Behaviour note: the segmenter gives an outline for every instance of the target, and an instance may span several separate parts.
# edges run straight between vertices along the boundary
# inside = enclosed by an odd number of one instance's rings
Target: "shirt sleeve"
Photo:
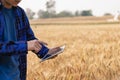
[[[25,24],[27,28],[27,34],[26,32],[27,36],[27,40],[29,40],[27,41],[37,39],[34,35],[34,33],[31,28],[29,22],[29,21],[23,9],[22,13],[23,11],[23,15],[25,19]],[[42,58],[49,50],[46,46],[42,45],[42,49],[37,53],[35,54],[40,58]],[[34,51],[33,50],[33,52],[34,52]]]
[[[31,28],[30,25],[29,21],[24,10],[23,11],[22,10],[25,21],[25,25],[27,28],[27,33],[26,31],[27,35],[27,39],[28,41],[31,40],[37,39],[34,34],[34,33]]]
[[[13,41],[9,41],[7,42],[0,42],[0,55],[6,55],[10,56],[11,55],[22,55],[27,53],[27,42],[25,41],[19,41],[15,42]]]

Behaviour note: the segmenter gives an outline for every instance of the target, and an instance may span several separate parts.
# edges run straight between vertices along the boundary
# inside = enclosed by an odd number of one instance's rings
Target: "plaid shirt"
[[[26,16],[25,12],[24,11],[24,10],[17,6],[18,7],[13,7],[15,15],[15,20],[16,18],[15,22],[16,20],[15,25],[16,29],[17,41],[13,42],[15,41],[11,41],[5,42],[3,40],[4,30],[5,24],[4,17],[1,11],[2,5],[0,5],[0,55],[4,55],[2,56],[9,55],[7,56],[14,55],[20,55],[19,62],[20,66],[19,64],[20,76],[20,80],[26,80],[26,76],[27,64],[27,52],[28,54],[27,45],[27,41],[36,39],[32,30],[31,30],[29,22],[27,17]]]

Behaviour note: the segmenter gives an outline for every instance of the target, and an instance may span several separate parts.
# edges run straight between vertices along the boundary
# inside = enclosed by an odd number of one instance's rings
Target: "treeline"
[[[55,18],[64,17],[68,17],[81,16],[92,16],[93,15],[91,10],[86,10],[81,12],[77,11],[74,13],[73,13],[69,11],[62,11],[58,13],[52,12],[54,13],[50,13],[47,11],[40,10],[37,15],[38,15],[38,18]]]
[[[90,10],[77,11],[73,13],[74,12],[68,11],[62,11],[58,13],[54,12],[50,12],[42,10],[39,10],[38,13],[33,12],[31,9],[26,9],[26,13],[29,19],[33,19],[36,14],[38,17],[39,18],[53,18],[66,17],[71,17],[84,16],[93,16],[92,11]]]
[[[74,12],[74,13],[70,11],[62,11],[58,13],[56,13],[55,8],[55,1],[54,0],[51,0],[47,1],[45,5],[46,5],[46,10],[40,10],[36,13],[32,11],[32,10],[28,8],[26,9],[26,13],[29,19],[33,19],[35,15],[39,17],[36,18],[40,19],[38,18],[53,18],[66,17],[71,17],[84,16],[93,16],[92,11],[93,10],[87,10],[79,11],[79,10]],[[108,13],[106,14],[104,15],[112,15]]]

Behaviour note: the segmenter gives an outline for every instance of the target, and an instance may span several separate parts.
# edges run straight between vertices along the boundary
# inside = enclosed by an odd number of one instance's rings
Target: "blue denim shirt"
[[[10,56],[0,56],[0,79],[3,80],[20,80],[20,74],[18,66],[19,66],[19,60],[18,62],[19,56],[20,55],[14,55]],[[13,10],[12,8],[8,9],[4,7],[2,9],[2,13],[4,17],[5,21],[4,36],[3,35],[4,41],[4,42],[9,41],[17,41],[16,32],[14,22],[15,24],[15,19],[14,15]]]
[[[0,5],[0,56],[4,56],[4,58],[9,58],[7,57],[11,56],[15,55],[13,56],[19,55],[19,59],[18,60],[19,64],[18,68],[20,72],[20,76],[19,74],[20,80],[26,80],[26,76],[27,64],[27,51],[28,53],[27,46],[27,41],[31,40],[36,39],[34,35],[32,30],[31,30],[29,22],[24,11],[24,10],[17,6],[18,7],[13,7],[13,12],[15,15],[14,14],[15,18],[15,25],[16,35],[17,41],[4,41],[4,30],[6,25],[4,16],[2,12],[2,5]],[[6,76],[2,76],[3,77],[7,79],[7,80],[11,80],[10,77]],[[2,74],[6,74],[4,72],[0,70],[0,75]],[[6,62],[1,59],[0,60],[0,63],[4,62]],[[11,75],[12,74],[8,72],[10,71],[6,72]],[[5,68],[3,68],[3,70],[7,68],[6,66]],[[15,68],[11,66],[9,66],[12,68]],[[10,64],[12,63],[7,63]],[[7,65],[3,65],[5,66]],[[1,75],[0,77],[1,78]]]
[[[34,34],[31,28],[30,29],[30,25],[27,17],[23,9],[18,6],[16,7],[11,8],[13,9],[13,11],[15,18],[15,25],[16,37],[16,41],[12,40],[6,41],[4,41],[4,33],[5,29],[4,31],[6,25],[4,16],[2,12],[2,7],[4,6],[0,5],[0,56],[5,57],[3,58],[8,58],[10,56],[18,56],[19,54],[19,59],[17,59],[19,64],[18,68],[20,73],[19,78],[20,76],[20,80],[26,80],[26,76],[27,64],[27,52],[28,54],[27,46],[27,41],[37,39],[34,35]],[[39,51],[39,56],[43,56],[44,53],[44,56],[49,49],[43,45],[41,46],[43,46],[42,50]],[[2,76],[3,77],[7,78],[5,79],[7,80],[11,80],[10,77],[6,76]],[[6,74],[4,72],[0,70],[0,75],[2,74]],[[2,60],[2,58],[1,57],[0,62],[1,63],[6,61]],[[7,66],[9,64],[8,62]],[[12,65],[11,68],[13,68]],[[8,72],[7,72],[8,74],[10,73]],[[3,65],[5,66],[7,65]],[[6,68],[8,67],[4,67]],[[1,75],[0,78],[1,79]],[[37,55],[38,57],[38,54]],[[4,71],[4,68],[3,69]]]

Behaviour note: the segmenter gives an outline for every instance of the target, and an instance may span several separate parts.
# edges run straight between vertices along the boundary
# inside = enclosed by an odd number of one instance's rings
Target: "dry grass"
[[[29,51],[28,58],[28,73],[27,80],[120,80],[120,25],[116,24],[111,24],[109,25],[73,25],[75,26],[67,25],[54,25],[48,26],[50,25],[42,26],[38,26],[34,27],[34,25],[32,28],[35,34],[39,39],[44,41],[48,43],[49,44],[48,47],[53,47],[58,46],[64,44],[66,44],[66,48],[64,52],[54,59],[49,60],[42,63],[39,63],[39,59],[36,56],[36,55],[30,52]]]
[[[89,24],[108,24],[109,23],[110,24],[112,22],[113,23],[120,23],[120,22],[113,22],[111,20],[111,22],[108,22],[108,19],[112,19],[113,17],[114,16],[109,16],[97,17],[93,16],[90,16],[86,17],[79,17],[65,18],[54,18],[46,19],[32,20],[30,22],[31,24],[40,25],[47,25],[45,24],[50,25],[54,25],[52,24],[57,25],[67,25],[65,24],[69,25],[73,25],[84,24],[84,25]]]

